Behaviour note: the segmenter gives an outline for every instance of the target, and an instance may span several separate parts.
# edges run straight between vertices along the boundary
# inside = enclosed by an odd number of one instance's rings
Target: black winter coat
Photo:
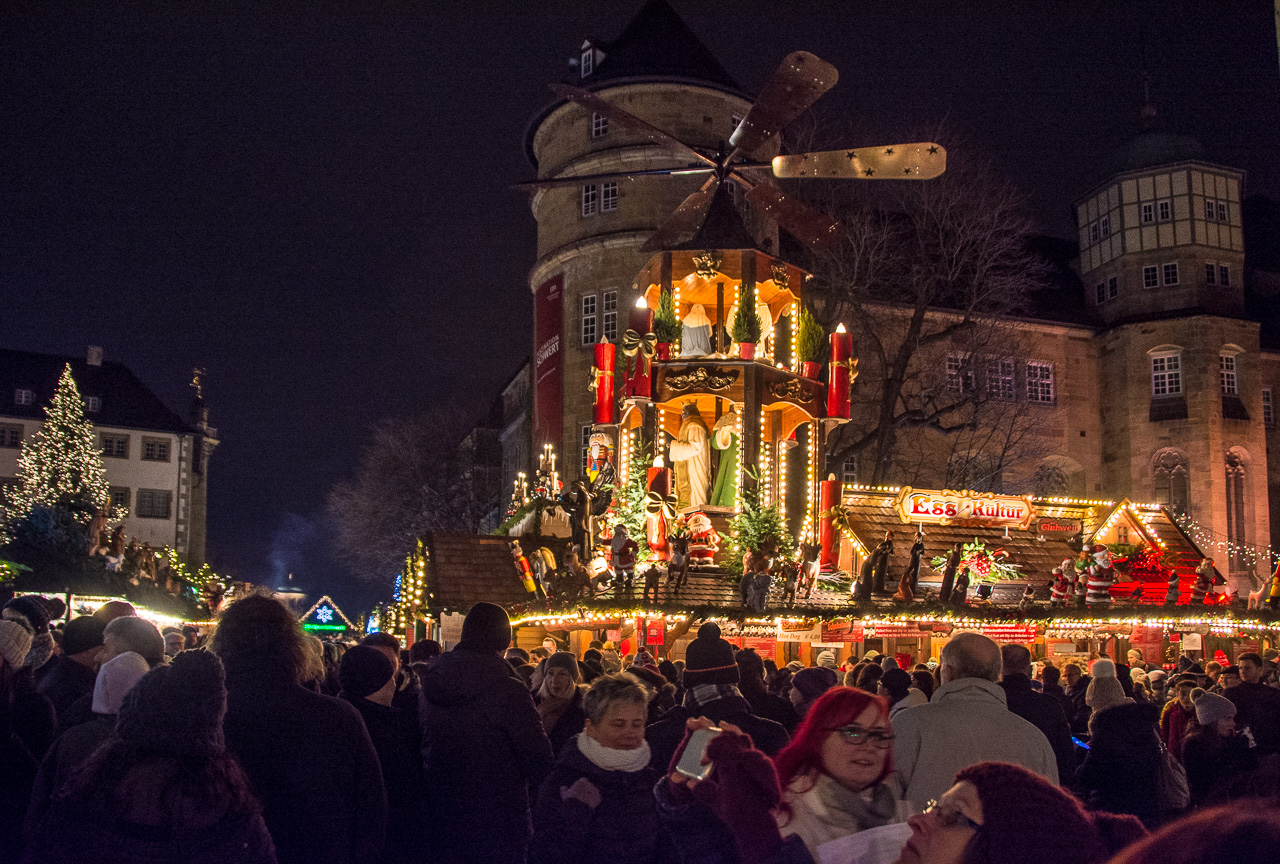
[[[577,687],[571,701],[562,712],[553,727],[548,736],[553,755],[559,756],[568,742],[584,729],[586,716],[581,707],[584,688]]]
[[[1089,731],[1089,720],[1093,711],[1086,703],[1087,688],[1092,679],[1090,675],[1082,675],[1075,686],[1065,688],[1065,693],[1073,705],[1073,711],[1068,716],[1068,721],[1073,733],[1077,735],[1087,735]]]
[[[510,665],[496,653],[469,649],[463,643],[436,659],[422,678],[420,709],[423,763],[427,782],[427,842],[434,856],[497,864],[523,860],[530,833],[529,787],[536,788],[554,764],[551,747],[525,685]]]
[[[18,861],[22,851],[22,819],[37,773],[38,763],[17,736],[4,730],[3,718],[0,718],[0,861]]]
[[[34,830],[47,811],[54,794],[78,767],[85,763],[97,748],[113,734],[117,717],[114,715],[92,715],[95,719],[66,730],[55,740],[40,765],[27,811],[26,824],[29,832]]]
[[[1005,677],[1000,683],[1006,694],[1007,704],[1010,711],[1034,725],[1045,735],[1054,751],[1060,780],[1066,784],[1075,772],[1076,762],[1070,727],[1061,705],[1053,696],[1035,691],[1028,676],[1021,674],[1016,674]]]
[[[378,756],[388,803],[388,823],[385,847],[382,860],[399,864],[427,860],[418,825],[425,808],[425,786],[419,753],[415,749],[418,744],[418,735],[409,736],[399,709],[379,704],[364,698],[347,699],[360,713]]]
[[[244,770],[263,807],[263,816],[273,838],[280,864],[373,864],[381,855],[387,823],[387,804],[378,757],[358,711],[340,699],[312,693],[284,675],[260,672],[227,674],[228,708],[224,721],[225,744]]]
[[[1154,824],[1159,817],[1159,803],[1157,786],[1162,756],[1157,728],[1160,711],[1156,706],[1145,703],[1127,703],[1106,708],[1093,718],[1094,733],[1090,741],[1090,748],[1076,776],[1081,789],[1088,795],[1087,802],[1090,809],[1135,815],[1148,825]]]
[[[96,670],[82,665],[63,655],[56,655],[48,661],[49,669],[35,689],[51,701],[61,724],[63,716],[71,706],[84,696],[92,693],[96,680]]]
[[[755,747],[773,758],[791,741],[788,732],[779,723],[754,715],[746,698],[729,696],[709,702],[692,712],[680,705],[673,708],[659,720],[646,728],[646,737],[652,752],[650,766],[665,774],[672,758],[686,735],[686,722],[690,717],[704,716],[717,723],[730,722],[751,737]]]
[[[1251,730],[1260,756],[1280,752],[1280,690],[1266,685],[1244,682],[1223,691],[1222,695],[1237,707],[1236,728],[1242,730],[1247,727]]]
[[[1228,737],[1219,736],[1210,729],[1201,728],[1185,738],[1183,744],[1183,763],[1186,771],[1192,807],[1216,806],[1251,793],[1250,782],[1258,763],[1256,753],[1249,747],[1247,738],[1239,734]]]
[[[1044,684],[1042,692],[1056,700],[1062,709],[1070,730],[1071,720],[1075,713],[1075,705],[1071,698],[1060,684]]]
[[[799,723],[800,718],[794,706],[789,700],[769,693],[761,687],[760,691],[756,692],[743,691],[743,696],[750,703],[752,713],[759,717],[778,723],[790,734],[795,730]]]
[[[541,785],[533,815],[534,833],[530,849],[530,864],[597,864],[626,861],[632,864],[658,864],[661,828],[652,789],[660,774],[651,767],[635,772],[611,771],[599,768],[582,754],[575,738],[569,741],[560,753],[555,767]],[[600,791],[602,802],[593,811],[577,799],[562,799],[561,791],[584,777]]]

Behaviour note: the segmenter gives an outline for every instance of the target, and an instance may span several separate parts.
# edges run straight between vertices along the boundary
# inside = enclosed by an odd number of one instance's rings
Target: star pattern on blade
[[[851,150],[846,153],[846,157],[851,161],[856,160],[857,156],[856,151]]]
[[[863,172],[865,176],[869,177],[873,176],[874,172],[873,168],[866,168]]]
[[[888,155],[892,155],[894,151],[893,148],[886,148],[885,152],[887,156]]]
[[[906,175],[908,175],[912,173],[912,169],[910,168],[904,168],[902,172]]]
[[[928,154],[937,154],[939,149],[938,146],[935,145],[928,148]]]
[[[333,620],[334,614],[333,610],[327,606],[318,608],[315,614],[318,621],[322,623],[329,623]]]

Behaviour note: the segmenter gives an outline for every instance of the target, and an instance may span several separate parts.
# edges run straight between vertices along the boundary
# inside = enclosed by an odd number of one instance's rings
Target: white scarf
[[[584,731],[577,735],[577,745],[581,753],[596,766],[604,770],[634,773],[648,766],[651,756],[650,746],[646,740],[640,747],[632,750],[622,750],[605,747]]]

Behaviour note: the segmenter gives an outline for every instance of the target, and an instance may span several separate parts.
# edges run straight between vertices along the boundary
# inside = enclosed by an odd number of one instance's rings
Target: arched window
[[[1229,569],[1233,572],[1245,569],[1243,550],[1246,539],[1246,530],[1245,503],[1246,461],[1241,455],[1233,450],[1227,454],[1225,470],[1227,507],[1226,512],[1227,537],[1231,545],[1229,555]]]
[[[1186,456],[1176,449],[1167,448],[1158,452],[1153,459],[1154,493],[1155,501],[1165,506],[1176,515],[1183,516],[1187,514],[1189,495],[1188,462]]]
[[[1046,463],[1039,466],[1034,473],[1032,479],[1033,495],[1040,498],[1068,496],[1070,489],[1070,482],[1066,472],[1060,466]]]

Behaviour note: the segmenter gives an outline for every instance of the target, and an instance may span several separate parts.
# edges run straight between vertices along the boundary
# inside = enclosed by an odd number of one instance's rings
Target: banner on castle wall
[[[562,446],[563,348],[562,339],[564,275],[557,274],[540,285],[535,290],[534,311],[533,399],[534,403],[533,450],[539,452],[544,444],[551,444],[558,449]]]
[[[975,492],[971,490],[918,490],[905,486],[898,495],[896,509],[902,521],[909,524],[927,524],[1017,527],[1024,530],[1030,526],[1033,516],[1033,512],[1030,495],[1022,497]]]

